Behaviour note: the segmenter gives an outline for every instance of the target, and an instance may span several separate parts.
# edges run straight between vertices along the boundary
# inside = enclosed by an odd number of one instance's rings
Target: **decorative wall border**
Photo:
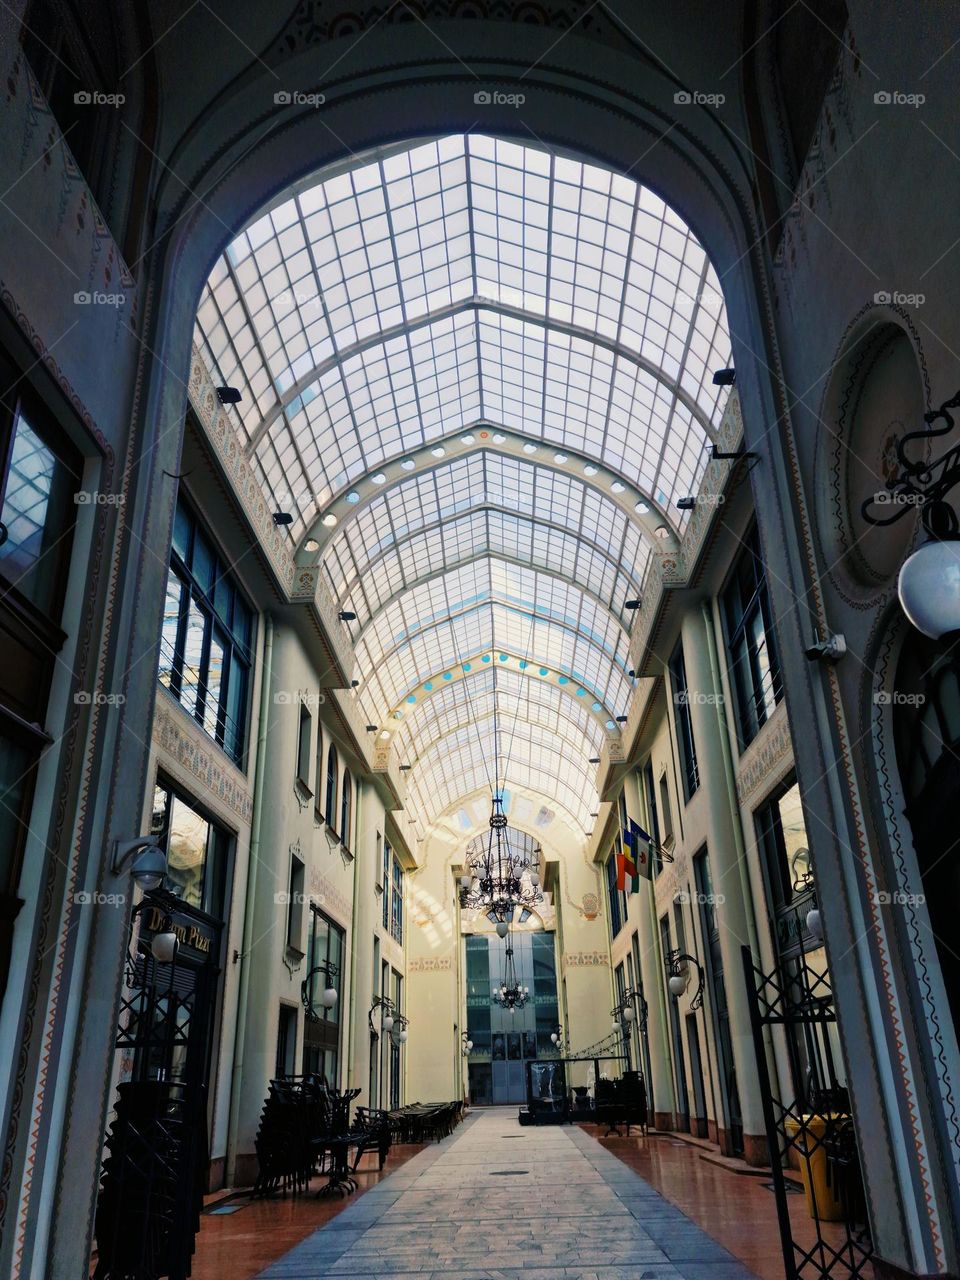
[[[785,701],[781,701],[774,714],[743,753],[737,773],[736,784],[738,799],[741,806],[746,807],[755,794],[772,790],[786,775],[794,764],[793,749]]]
[[[232,810],[244,824],[249,825],[252,820],[253,803],[244,775],[224,757],[220,759],[219,752],[199,727],[195,727],[169,693],[158,685],[152,736],[159,750],[193,778],[206,795],[211,796]]]

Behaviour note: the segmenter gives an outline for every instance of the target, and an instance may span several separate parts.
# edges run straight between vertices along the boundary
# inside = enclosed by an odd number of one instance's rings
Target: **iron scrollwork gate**
[[[220,923],[161,889],[147,895],[135,910],[130,933],[138,926],[136,949],[128,958],[115,1048],[128,1059],[129,1076],[118,1085],[113,1119],[108,1134],[96,1215],[97,1261],[95,1280],[185,1280],[189,1275],[208,1169],[206,1076],[208,1067],[211,1013],[216,987]],[[161,930],[175,933],[179,944],[171,963],[158,962],[153,953],[151,938]]]
[[[867,1220],[858,1150],[848,1093],[838,1074],[839,1047],[836,1035],[836,1014],[829,974],[814,971],[802,951],[767,975],[755,966],[749,947],[741,951],[751,1015],[751,1025],[785,1268],[786,1280],[856,1280],[868,1269],[873,1253]],[[771,1078],[765,1039],[766,1029],[780,1027],[794,1085],[795,1099],[786,1101]],[[785,1166],[796,1166],[803,1182],[807,1216],[791,1218],[789,1194],[798,1188],[787,1179]]]

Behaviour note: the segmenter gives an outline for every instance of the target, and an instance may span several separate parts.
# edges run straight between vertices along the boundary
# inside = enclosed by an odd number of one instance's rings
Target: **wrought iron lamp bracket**
[[[702,1008],[705,983],[705,973],[703,967],[695,956],[683,952],[679,949],[674,949],[668,955],[668,977],[680,976],[684,976],[683,967],[684,963],[691,964],[696,968],[698,976],[698,985],[690,1005],[690,1009],[697,1010]]]
[[[321,972],[330,984],[339,974],[338,966],[330,962],[324,962],[314,966],[308,973],[301,984],[301,1002],[305,1011],[306,1020],[313,1022],[320,1022],[321,1016],[317,1012],[311,997],[312,993],[311,988],[313,976]]]
[[[954,428],[955,422],[950,410],[960,408],[960,391],[936,409],[924,414],[927,429],[905,433],[896,443],[896,455],[901,471],[897,478],[888,482],[884,490],[870,496],[861,505],[862,518],[870,525],[882,527],[892,525],[915,507],[919,507],[924,528],[931,537],[938,540],[960,538],[960,526],[955,511],[945,500],[946,496],[960,481],[960,444],[956,444],[939,457],[931,461],[907,456],[907,446],[915,441],[929,442],[950,433]],[[892,506],[893,510],[885,515],[874,514],[873,507]],[[942,421],[942,426],[933,425]]]

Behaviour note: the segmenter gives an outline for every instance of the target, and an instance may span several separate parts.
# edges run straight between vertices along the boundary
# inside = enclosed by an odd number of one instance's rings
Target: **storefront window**
[[[167,850],[168,864],[167,884],[187,903],[199,908],[218,919],[223,919],[226,906],[226,877],[230,839],[228,833],[166,785],[158,782],[155,791],[151,832]]]
[[[315,1017],[307,1020],[304,1033],[303,1074],[317,1074],[333,1087],[337,1087],[339,1082],[339,1058],[341,1003],[339,998],[331,1008],[326,1008],[321,1001],[322,990],[329,984],[324,972],[316,972],[318,966],[328,964],[336,968],[338,974],[330,980],[338,992],[342,992],[344,985],[345,931],[315,906],[311,906],[311,916],[309,928],[306,971],[309,976],[308,1002]]]

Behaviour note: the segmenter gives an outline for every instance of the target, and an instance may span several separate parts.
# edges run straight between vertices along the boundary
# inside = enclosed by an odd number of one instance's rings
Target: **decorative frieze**
[[[785,704],[781,703],[774,714],[747,749],[742,758],[737,775],[737,792],[740,805],[746,805],[753,796],[768,790],[781,781],[793,763],[792,742],[786,712]]]
[[[453,962],[451,954],[443,956],[418,958],[408,960],[407,973],[434,972],[444,972],[452,970]]]
[[[573,952],[566,953],[561,957],[564,970],[576,967],[609,967],[609,955],[606,951],[593,950],[595,951]]]
[[[252,817],[252,801],[243,774],[231,764],[214,743],[186,716],[161,687],[158,691],[153,724],[153,740],[162,753],[191,775],[202,792],[230,808],[244,823],[249,824]]]

